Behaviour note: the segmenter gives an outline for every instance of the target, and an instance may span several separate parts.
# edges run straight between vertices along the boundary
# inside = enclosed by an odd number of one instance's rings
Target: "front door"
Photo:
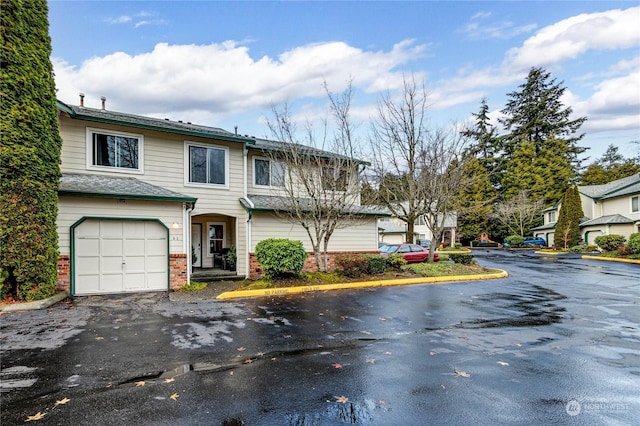
[[[202,224],[192,224],[191,229],[191,239],[192,249],[195,254],[196,258],[192,265],[194,267],[201,267],[202,263],[202,248],[201,244],[202,232]]]

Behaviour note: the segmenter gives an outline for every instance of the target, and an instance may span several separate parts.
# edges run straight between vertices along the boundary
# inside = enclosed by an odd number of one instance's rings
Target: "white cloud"
[[[105,56],[88,59],[78,67],[71,66],[60,60],[54,60],[58,96],[61,100],[76,103],[78,91],[86,92],[88,107],[92,98],[96,104],[101,95],[109,96],[109,107],[135,113],[162,115],[169,111],[208,111],[210,117],[238,113],[254,108],[264,109],[287,100],[325,97],[323,82],[327,82],[331,90],[337,92],[343,90],[347,81],[353,76],[356,88],[367,91],[377,90],[382,81],[397,80],[396,69],[423,54],[427,45],[418,45],[411,39],[396,44],[390,51],[365,51],[342,42],[329,42],[304,45],[285,52],[276,58],[266,56],[256,59],[251,58],[249,48],[232,41],[206,45],[172,45],[159,42],[151,52],[134,55],[118,52]]]
[[[132,16],[123,15],[118,17],[112,18],[112,17],[104,19],[106,20],[104,21],[110,24],[122,24],[127,23],[132,21]]]
[[[582,14],[563,20],[540,30],[520,47],[512,49],[506,53],[505,63],[516,69],[524,69],[533,66],[548,65],[575,58],[590,50],[607,50],[624,49],[639,46],[640,42],[638,35],[638,22],[640,22],[640,7],[635,7],[624,10],[616,9],[598,13]]]
[[[514,37],[518,35],[531,32],[537,28],[537,24],[529,24],[520,26],[516,26],[512,21],[505,20],[493,22],[485,22],[492,16],[492,12],[480,12],[475,14],[470,18],[470,22],[465,25],[460,31],[466,33],[469,37],[477,39],[506,39]]]

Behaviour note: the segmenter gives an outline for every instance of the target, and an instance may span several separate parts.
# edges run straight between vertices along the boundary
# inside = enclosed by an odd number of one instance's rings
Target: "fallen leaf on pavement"
[[[446,390],[446,386],[443,384],[440,385],[443,390]]]
[[[465,372],[465,371],[454,370],[454,372],[456,376],[464,377],[468,378],[472,376],[470,374]]]
[[[497,363],[503,366],[508,366],[509,364],[507,362],[499,361]]]
[[[138,387],[140,387],[145,386],[146,382],[144,381],[137,381],[139,382],[135,382],[135,386]]]
[[[438,352],[432,351],[428,353],[430,354],[429,355],[433,356],[438,354],[436,353]]]
[[[163,382],[167,383],[171,383],[175,381],[175,379],[173,378],[168,378]]]
[[[344,396],[339,396],[341,397],[335,397],[337,401],[336,402],[340,403],[344,403],[348,402],[348,398]]]
[[[247,349],[243,347],[238,347],[240,348],[236,348],[238,349],[236,350],[241,352],[246,350]]]
[[[45,412],[44,414],[40,412],[39,412],[38,413],[32,416],[27,416],[29,417],[25,420],[26,422],[35,421],[42,419],[46,414]]]
[[[54,406],[63,405],[71,401],[69,398],[65,397],[65,398],[61,400],[57,400]]]
[[[331,364],[337,369],[342,368],[342,364],[338,363],[333,363],[335,364]]]
[[[392,352],[388,351],[383,353],[386,355],[392,355]]]
[[[95,340],[98,341],[104,340],[104,337],[99,337],[101,336],[97,337],[96,336]]]
[[[179,396],[179,394],[175,393],[171,395],[170,398],[171,399],[175,401]]]
[[[373,364],[375,363],[375,359],[367,359],[366,362],[369,363]]]

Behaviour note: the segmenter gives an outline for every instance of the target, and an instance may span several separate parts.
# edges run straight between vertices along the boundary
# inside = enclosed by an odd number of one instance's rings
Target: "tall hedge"
[[[0,9],[1,66],[0,73],[0,136],[0,297],[12,293],[18,300],[34,300],[47,297],[55,292],[57,273],[58,246],[56,225],[57,207],[57,192],[59,187],[61,139],[58,128],[53,68],[50,61],[51,43],[48,33],[48,9],[46,0],[4,0]]]
[[[568,248],[577,245],[581,239],[581,234],[579,226],[580,222],[584,215],[582,208],[578,187],[574,186],[568,188],[564,194],[554,233],[554,245],[564,248]]]

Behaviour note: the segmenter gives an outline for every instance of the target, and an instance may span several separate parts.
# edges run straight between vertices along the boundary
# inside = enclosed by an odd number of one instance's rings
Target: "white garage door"
[[[108,220],[90,219],[79,224],[75,230],[75,258],[74,268],[75,295],[119,293],[127,292],[168,290],[168,245],[166,228],[155,221]]]

